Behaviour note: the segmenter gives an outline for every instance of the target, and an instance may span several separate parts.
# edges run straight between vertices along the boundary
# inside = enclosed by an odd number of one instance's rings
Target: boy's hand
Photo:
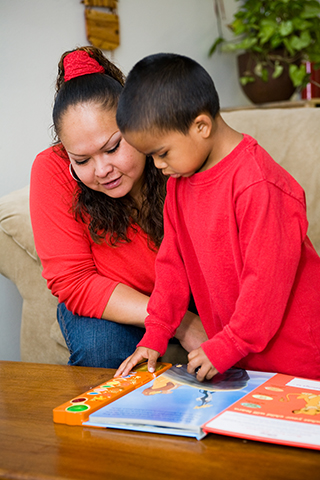
[[[216,369],[213,365],[208,358],[201,347],[189,352],[188,359],[188,364],[187,371],[192,374],[197,371],[197,380],[201,382],[205,379],[209,380],[215,375],[220,372]]]
[[[144,347],[137,347],[136,351],[132,355],[122,362],[122,363],[113,377],[124,376],[129,374],[133,367],[143,360],[148,360],[148,371],[151,373],[155,372],[157,360],[160,354],[156,351],[152,349]]]

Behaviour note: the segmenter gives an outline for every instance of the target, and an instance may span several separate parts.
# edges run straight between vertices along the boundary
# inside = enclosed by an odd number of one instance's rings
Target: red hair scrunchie
[[[84,50],[75,50],[66,56],[63,61],[65,73],[64,74],[64,81],[66,82],[76,77],[88,74],[99,73],[105,73],[105,69],[93,58]]]

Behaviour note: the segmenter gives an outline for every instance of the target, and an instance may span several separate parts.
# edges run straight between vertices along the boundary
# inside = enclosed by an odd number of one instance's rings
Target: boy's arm
[[[175,226],[176,206],[172,200],[172,182],[168,180],[168,191],[164,209],[164,239],[162,243],[157,256],[155,265],[156,277],[155,286],[149,301],[147,309],[148,315],[145,321],[146,332],[142,340],[138,345],[156,350],[161,356],[165,353],[169,339],[175,336],[177,328],[179,327],[187,311],[190,300],[190,289],[184,263],[181,255],[178,237]]]
[[[155,265],[156,275],[155,287],[150,298],[147,309],[148,315],[145,321],[146,332],[133,355],[127,358],[121,365],[116,373],[124,375],[128,373],[132,367],[142,360],[148,359],[150,369],[154,368],[158,356],[165,353],[170,338],[174,337],[175,333],[187,311],[190,299],[190,289],[183,261],[180,252],[179,244],[174,224],[175,212],[175,205],[172,204],[170,199],[174,183],[169,180],[167,185],[168,189],[164,210],[164,239],[162,243],[157,256]]]

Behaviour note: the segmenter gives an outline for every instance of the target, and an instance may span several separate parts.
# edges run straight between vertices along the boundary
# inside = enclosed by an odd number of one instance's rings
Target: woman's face
[[[137,200],[139,200],[143,181],[146,157],[132,147],[123,139],[116,122],[115,116],[116,112],[103,109],[99,104],[87,103],[68,108],[62,119],[59,137],[66,150],[75,173],[84,184],[93,190],[99,191],[113,198],[120,198],[129,193]]]

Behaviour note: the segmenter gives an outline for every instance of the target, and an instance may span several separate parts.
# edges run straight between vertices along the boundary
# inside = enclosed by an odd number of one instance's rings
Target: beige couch
[[[23,299],[23,306],[21,326],[21,361],[66,364],[68,359],[68,353],[56,319],[57,299],[51,295],[41,274],[41,264],[35,250],[28,208],[28,187],[0,198],[0,273],[10,279],[17,287]],[[306,191],[309,223],[309,235],[319,254],[320,252],[320,108],[292,108],[288,109],[258,109],[240,110],[221,113],[226,121],[236,129],[254,136],[267,151],[286,169],[296,178]]]

